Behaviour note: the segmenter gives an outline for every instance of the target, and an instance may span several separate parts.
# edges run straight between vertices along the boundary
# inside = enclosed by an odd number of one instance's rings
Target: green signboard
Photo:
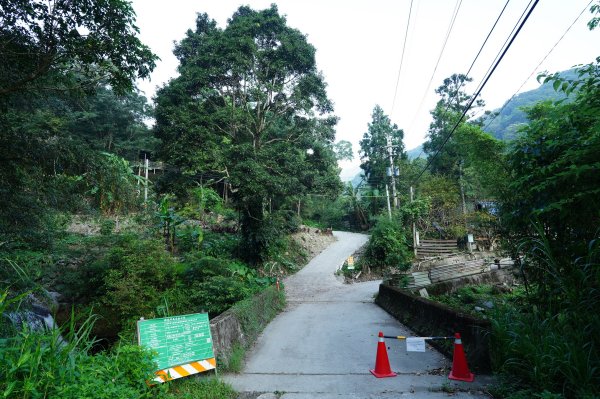
[[[157,362],[160,371],[168,368],[214,357],[213,347],[209,321],[207,313],[200,313],[170,317],[145,320],[139,320],[137,324],[138,336],[138,341],[140,345],[148,347],[158,353]]]

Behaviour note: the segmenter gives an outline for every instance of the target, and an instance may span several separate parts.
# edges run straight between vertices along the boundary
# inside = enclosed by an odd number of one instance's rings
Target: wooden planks
[[[487,262],[483,259],[469,261],[461,263],[444,265],[433,268],[429,270],[429,278],[433,283],[447,280],[469,275],[480,273],[486,270],[486,266]]]
[[[458,251],[458,248],[456,240],[442,240],[428,239],[420,240],[419,246],[417,246],[417,257],[421,258],[428,257],[448,255]]]

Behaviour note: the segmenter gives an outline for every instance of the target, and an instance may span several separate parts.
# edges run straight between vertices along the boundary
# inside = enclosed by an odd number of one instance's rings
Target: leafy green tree
[[[128,2],[121,0],[110,0],[68,2],[64,1],[48,2],[36,0],[8,0],[3,2],[0,11],[0,159],[0,204],[0,243],[17,245],[21,242],[49,243],[48,229],[52,227],[54,210],[72,209],[81,204],[82,193],[90,188],[83,177],[89,166],[102,163],[102,157],[82,141],[86,127],[77,124],[74,116],[97,87],[108,82],[114,92],[123,93],[133,87],[133,80],[138,77],[146,77],[153,68],[156,57],[137,38],[133,10]]]
[[[274,4],[268,10],[256,11],[248,7],[240,7],[229,20],[226,29],[221,29],[205,14],[198,14],[195,31],[189,30],[183,40],[176,46],[175,53],[180,62],[180,76],[158,91],[156,114],[156,134],[162,141],[162,156],[168,162],[178,167],[182,173],[192,175],[207,173],[227,179],[232,188],[235,205],[240,212],[246,254],[255,261],[263,260],[274,234],[267,226],[267,203],[274,212],[281,208],[292,198],[300,198],[307,193],[327,193],[333,195],[341,190],[333,146],[337,118],[332,115],[333,107],[326,94],[323,78],[316,68],[314,48],[300,32],[287,26],[285,18],[280,16]]]
[[[90,0],[74,1],[4,0],[0,13],[0,100],[8,95],[25,91],[36,93],[54,89],[93,88],[99,80],[106,80],[116,91],[123,92],[133,89],[133,79],[147,77],[154,67],[157,57],[137,37],[138,29],[135,25],[135,13],[130,3],[124,0]]]
[[[504,217],[512,232],[520,236],[534,234],[530,226],[531,219],[539,219],[551,243],[563,249],[565,253],[583,253],[587,242],[593,238],[600,224],[600,216],[598,199],[600,194],[600,176],[597,172],[600,167],[598,156],[600,149],[600,56],[595,63],[579,68],[580,79],[572,82],[557,80],[556,88],[575,95],[572,103],[541,103],[528,110],[530,124],[523,128],[520,137],[513,144],[508,159],[510,174]]]
[[[391,154],[394,161],[394,166],[397,166],[400,160],[407,158],[404,148],[403,139],[404,133],[396,124],[392,124],[389,118],[380,106],[376,105],[373,110],[372,116],[372,120],[368,125],[368,131],[364,133],[363,138],[360,142],[361,167],[365,173],[367,183],[373,188],[377,189],[381,192],[385,192],[385,186],[389,179],[386,172],[390,165],[389,156],[391,147]]]
[[[454,176],[458,176],[459,172],[459,166],[462,159],[459,153],[459,146],[452,136],[442,148],[442,145],[453,128],[458,121],[467,104],[471,101],[472,97],[463,90],[464,85],[472,81],[472,79],[462,74],[454,74],[448,78],[444,79],[443,84],[434,91],[441,96],[436,106],[431,112],[433,120],[430,125],[428,133],[428,139],[423,145],[424,152],[431,158],[441,147],[442,149],[430,165],[433,172]],[[477,100],[474,105],[481,108],[485,103],[481,100]],[[463,123],[470,116],[466,114],[465,118],[459,122]]]
[[[334,144],[334,149],[336,156],[336,160],[348,160],[350,161],[354,159],[353,151],[352,149],[352,145],[349,141],[341,140]]]
[[[80,99],[75,103],[70,105],[71,110],[68,115],[67,130],[74,139],[81,140],[82,144],[96,150],[114,153],[131,161],[139,159],[140,151],[154,152],[158,141],[146,125],[144,121],[152,115],[152,110],[145,97],[136,92],[132,92],[122,95],[118,95],[109,87],[101,86],[92,94]]]

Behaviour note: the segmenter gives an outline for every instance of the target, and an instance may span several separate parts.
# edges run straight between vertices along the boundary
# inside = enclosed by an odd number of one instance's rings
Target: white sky
[[[258,11],[276,3],[281,14],[286,15],[288,25],[303,32],[317,49],[317,66],[324,74],[328,87],[328,93],[335,105],[335,114],[340,117],[335,140],[348,140],[354,145],[355,161],[341,163],[343,180],[353,177],[358,171],[358,143],[370,122],[372,109],[377,103],[405,133],[405,147],[410,150],[424,141],[430,120],[429,110],[433,108],[437,100],[434,90],[451,74],[466,72],[506,1],[502,0],[463,0],[452,32],[430,87],[426,90],[441,50],[456,2],[452,0],[414,0],[411,20],[395,106],[391,109],[396,85],[409,8],[411,0],[169,0],[132,0],[142,40],[161,58],[149,81],[139,82],[139,87],[151,99],[156,88],[177,75],[177,60],[172,54],[173,42],[181,40],[187,30],[194,29],[196,14],[205,12],[222,27],[240,5],[249,5]],[[487,109],[498,109],[515,92],[590,1],[586,0],[541,0],[482,93]],[[588,63],[600,54],[600,28],[590,32],[586,25],[592,14],[586,11],[521,91],[530,90],[538,86],[535,79],[537,72],[547,70],[551,72],[567,69],[577,64]],[[475,80],[465,91],[472,92],[480,82],[529,1],[525,0],[511,0],[470,75]]]

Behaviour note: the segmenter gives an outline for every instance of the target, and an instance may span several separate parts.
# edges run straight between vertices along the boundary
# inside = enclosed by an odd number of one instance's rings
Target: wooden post
[[[389,220],[393,219],[392,218],[391,208],[390,199],[389,193],[388,184],[386,184],[386,192],[387,204]]]
[[[416,231],[416,224],[413,216],[412,224],[412,228],[413,242],[414,255],[417,256],[417,249],[418,241]],[[414,190],[412,186],[410,188],[410,199],[411,203],[414,202]]]
[[[148,177],[149,163],[149,159],[147,158],[145,158],[145,162],[144,166],[145,170],[145,178],[144,197],[144,202],[147,202],[148,198]]]

